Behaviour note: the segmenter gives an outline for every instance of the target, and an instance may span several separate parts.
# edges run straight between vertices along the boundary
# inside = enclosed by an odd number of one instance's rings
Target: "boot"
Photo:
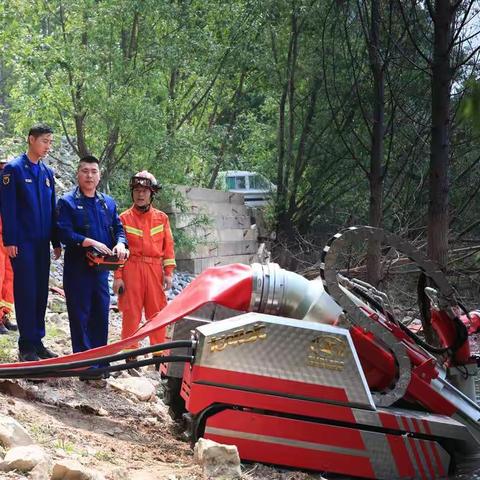
[[[8,314],[4,316],[4,321],[3,323],[6,328],[7,329],[11,331],[16,331],[18,330],[18,326],[11,321],[9,316]]]
[[[19,351],[19,361],[22,362],[27,362],[36,361],[40,360],[40,359],[36,352],[29,350],[25,350],[27,351]]]
[[[38,356],[42,359],[54,358],[58,357],[58,355],[49,349],[44,346],[41,342],[40,345],[36,347],[36,352]]]
[[[9,332],[9,331],[3,323],[0,323],[0,335],[8,334]]]

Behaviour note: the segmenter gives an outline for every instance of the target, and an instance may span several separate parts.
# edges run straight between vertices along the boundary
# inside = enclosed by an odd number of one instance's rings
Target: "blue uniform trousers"
[[[15,312],[19,330],[19,348],[21,352],[33,351],[40,346],[45,335],[45,315],[48,298],[48,292],[50,261],[50,251],[49,240],[36,240],[34,241],[24,241],[18,244],[18,256],[11,259],[14,275]]]
[[[64,271],[63,284],[65,292],[70,326],[72,347],[74,353],[79,352],[106,345],[108,340],[108,326],[109,304],[110,300],[108,282],[108,271],[97,271],[90,267],[78,265],[78,269],[73,265],[69,265]]]

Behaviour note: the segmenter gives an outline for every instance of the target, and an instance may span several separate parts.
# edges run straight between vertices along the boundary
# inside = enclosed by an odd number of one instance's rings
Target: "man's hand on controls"
[[[90,238],[85,238],[83,242],[82,241],[82,246],[87,247],[92,247],[99,251],[100,252],[106,255],[113,255],[113,252],[104,244],[103,243]]]
[[[119,242],[113,249],[113,254],[117,255],[120,261],[121,260],[125,260],[128,258],[129,252],[126,248],[124,243]]]

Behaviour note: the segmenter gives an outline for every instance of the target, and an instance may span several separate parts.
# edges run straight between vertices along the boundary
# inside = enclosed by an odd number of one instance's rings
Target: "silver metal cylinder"
[[[321,280],[314,280],[310,281],[295,273],[280,268],[278,264],[272,263],[265,265],[256,263],[251,265],[253,272],[253,289],[250,310],[256,312],[283,316],[321,323],[333,324],[343,311],[324,290]]]

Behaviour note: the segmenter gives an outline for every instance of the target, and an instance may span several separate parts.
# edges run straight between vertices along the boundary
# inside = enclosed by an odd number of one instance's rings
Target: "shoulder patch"
[[[3,185],[8,185],[10,182],[10,174],[4,174],[3,177]]]

